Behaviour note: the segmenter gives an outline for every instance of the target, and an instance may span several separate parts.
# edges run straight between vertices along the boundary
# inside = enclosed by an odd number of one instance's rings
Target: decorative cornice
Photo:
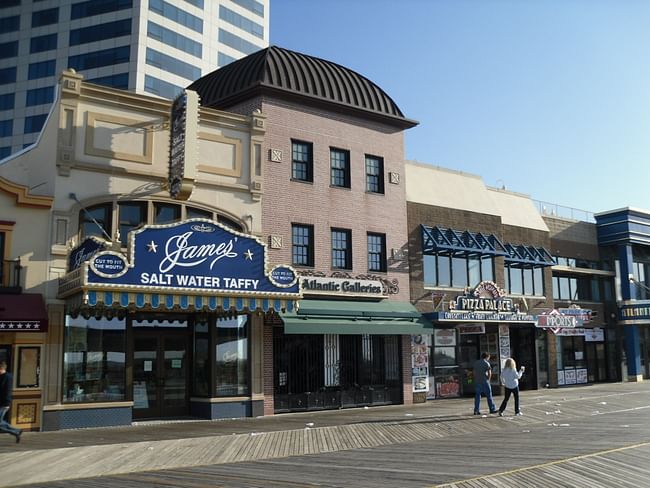
[[[17,205],[27,207],[50,208],[52,207],[54,199],[53,197],[34,195],[30,195],[28,187],[14,183],[0,176],[0,191],[3,191],[8,194],[15,196]]]

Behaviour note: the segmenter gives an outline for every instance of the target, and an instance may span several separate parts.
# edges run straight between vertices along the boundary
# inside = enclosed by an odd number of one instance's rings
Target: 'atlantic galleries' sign
[[[433,319],[442,322],[535,322],[535,316],[528,314],[520,313],[518,307],[514,305],[513,301],[505,296],[505,292],[498,287],[493,281],[482,281],[473,290],[469,290],[463,295],[457,296],[454,300],[449,302],[449,311],[437,312],[433,314]]]
[[[300,277],[301,289],[305,295],[332,295],[362,297],[385,297],[384,290],[381,282],[377,280],[368,280],[349,278],[319,277],[308,276]]]
[[[264,244],[252,237],[226,228],[215,222],[204,219],[191,219],[184,222],[166,225],[148,226],[132,232],[129,236],[129,256],[111,251],[98,252],[89,261],[86,283],[102,285],[124,290],[155,290],[198,291],[205,293],[283,294],[299,294],[298,278],[292,268],[278,265],[267,273]]]

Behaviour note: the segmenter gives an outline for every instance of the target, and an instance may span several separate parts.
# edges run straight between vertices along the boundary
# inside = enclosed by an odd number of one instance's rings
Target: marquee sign
[[[230,294],[260,296],[287,296],[298,299],[300,295],[298,279],[293,269],[287,266],[279,266],[267,271],[265,244],[255,238],[235,231],[207,219],[192,219],[175,224],[146,226],[130,233],[128,257],[120,253],[112,251],[99,252],[88,260],[84,284],[103,289],[138,290],[165,292],[194,292],[206,294]]]
[[[483,281],[473,289],[467,289],[463,295],[458,296],[453,300],[449,302],[449,311],[435,312],[431,314],[433,321],[444,322],[507,322],[530,323],[535,322],[535,316],[528,314],[520,313],[517,305],[513,303],[512,299],[506,297],[504,291],[491,281]]]

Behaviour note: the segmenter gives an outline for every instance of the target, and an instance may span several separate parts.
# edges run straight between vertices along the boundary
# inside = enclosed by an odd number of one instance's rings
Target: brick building
[[[298,313],[267,316],[264,347],[266,352],[265,413],[322,408],[411,402],[410,334],[420,331],[419,314],[409,303],[409,273],[405,258],[406,214],[403,131],[417,124],[405,117],[390,97],[379,87],[358,73],[335,63],[272,46],[199,79],[188,88],[198,91],[204,106],[242,113],[262,112],[266,121],[265,139],[258,160],[255,186],[262,194],[262,239],[269,241],[269,259],[274,263],[291,263],[300,274],[304,299],[298,303]]]

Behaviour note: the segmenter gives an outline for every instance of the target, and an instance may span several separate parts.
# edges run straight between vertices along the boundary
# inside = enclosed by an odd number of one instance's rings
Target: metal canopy
[[[467,231],[461,231],[448,228],[431,227],[422,225],[423,254],[445,254],[463,256],[475,255],[480,256],[488,255],[495,256],[509,256],[504,246],[501,242],[495,235],[491,234],[474,233]]]
[[[505,263],[508,264],[523,267],[539,267],[552,266],[555,264],[551,255],[547,250],[542,247],[527,246],[521,245],[516,246],[511,244],[506,244],[505,247],[508,253],[508,254],[505,258]]]

